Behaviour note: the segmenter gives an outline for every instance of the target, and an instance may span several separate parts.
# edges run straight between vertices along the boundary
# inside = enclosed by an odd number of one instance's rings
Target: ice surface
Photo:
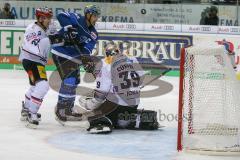
[[[58,134],[59,135],[54,135],[50,138],[48,142],[54,145],[59,148],[67,150],[72,150],[76,152],[81,152],[103,156],[109,156],[122,158],[126,159],[128,158],[145,160],[144,159],[154,160],[163,159],[171,159],[175,152],[176,144],[175,146],[176,138],[176,129],[166,129],[155,131],[141,131],[115,130],[112,134],[106,135],[96,135],[84,134],[77,132],[79,131],[74,132]]]
[[[176,119],[178,99],[178,78],[170,77],[161,78],[174,85],[174,89],[168,94],[158,97],[142,99],[141,107],[148,109],[153,109],[160,113],[159,121],[166,127],[161,130],[152,132],[148,131],[137,131],[117,130],[108,135],[92,135],[87,133],[84,129],[77,126],[61,126],[55,121],[54,108],[57,98],[57,93],[52,90],[49,91],[40,110],[42,116],[42,120],[38,129],[34,130],[26,128],[24,123],[20,121],[21,102],[24,98],[24,94],[28,87],[28,80],[25,71],[4,70],[0,70],[0,92],[1,90],[0,100],[0,160],[44,160],[82,160],[95,160],[134,159],[171,160],[169,159],[180,160],[219,160],[217,159],[236,160],[240,157],[224,157],[204,156],[185,154],[177,154],[176,149],[176,142],[177,124]],[[86,84],[82,83],[81,85],[90,86],[94,86],[91,84]],[[143,89],[146,90],[154,88],[150,86]]]

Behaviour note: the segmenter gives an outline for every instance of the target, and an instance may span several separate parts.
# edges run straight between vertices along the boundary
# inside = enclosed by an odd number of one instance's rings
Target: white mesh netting
[[[185,52],[184,76],[183,97],[183,113],[185,117],[187,117],[183,123],[182,142],[183,149],[227,152],[240,152],[240,81],[237,80],[229,58],[225,52],[223,46],[206,44],[187,48]]]

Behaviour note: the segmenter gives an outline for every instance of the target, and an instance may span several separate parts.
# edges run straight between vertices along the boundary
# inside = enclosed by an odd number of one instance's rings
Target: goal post
[[[208,44],[206,43],[181,49],[180,70],[179,93],[178,129],[177,146],[178,151],[192,151],[201,153],[206,152],[208,155],[212,153],[221,155],[224,154],[240,154],[240,81],[237,80],[235,73],[229,58],[225,51],[224,46],[215,44]]]

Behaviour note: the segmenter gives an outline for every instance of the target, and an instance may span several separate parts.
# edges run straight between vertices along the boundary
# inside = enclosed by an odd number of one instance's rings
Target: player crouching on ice
[[[157,114],[155,111],[143,110],[137,110],[140,100],[140,87],[142,84],[144,77],[144,72],[141,67],[136,58],[132,57],[122,54],[116,45],[112,42],[107,44],[105,49],[106,57],[97,64],[93,73],[96,78],[96,87],[93,98],[88,99],[84,96],[79,99],[80,108],[85,108],[87,112],[91,112],[95,115],[87,117],[90,124],[88,131],[91,133],[108,133],[112,131],[112,128],[119,129],[132,129],[149,130],[153,130],[158,129]],[[76,105],[75,110],[78,110]]]
[[[47,79],[45,68],[50,50],[51,43],[48,37],[47,32],[49,26],[53,15],[51,10],[47,8],[38,8],[35,13],[37,21],[29,25],[26,29],[24,36],[24,41],[22,47],[21,53],[19,59],[21,61],[24,68],[28,75],[30,84],[30,88],[28,90],[25,95],[25,101],[23,104],[21,114],[21,120],[27,120],[28,122],[27,126],[31,128],[36,128],[39,123],[41,116],[38,111],[42,103],[44,97],[47,93],[49,89],[49,85]]]

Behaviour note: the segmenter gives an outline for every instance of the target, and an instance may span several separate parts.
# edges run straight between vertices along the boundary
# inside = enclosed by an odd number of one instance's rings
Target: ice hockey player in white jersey
[[[51,21],[53,15],[51,10],[47,8],[37,8],[36,11],[36,19],[37,21],[29,25],[26,29],[24,35],[24,39],[21,52],[19,58],[26,72],[27,72],[30,84],[30,87],[25,94],[25,100],[22,105],[21,120],[27,120],[28,124],[26,125],[31,128],[36,128],[39,123],[41,116],[38,111],[42,103],[44,97],[49,90],[49,86],[45,69],[45,65],[46,65],[51,44],[47,34],[47,31]]]
[[[144,72],[136,58],[125,55],[121,53],[117,46],[112,42],[108,43],[105,49],[106,56],[95,68],[94,74],[96,78],[96,86],[93,98],[89,99],[82,97],[79,100],[80,106],[95,113],[95,115],[88,117],[91,126],[87,129],[91,133],[108,133],[112,131],[112,128],[120,129],[121,128],[134,129],[153,130],[158,128],[158,124],[155,111],[143,110],[136,110],[140,102],[140,87],[142,84],[144,77]]]

